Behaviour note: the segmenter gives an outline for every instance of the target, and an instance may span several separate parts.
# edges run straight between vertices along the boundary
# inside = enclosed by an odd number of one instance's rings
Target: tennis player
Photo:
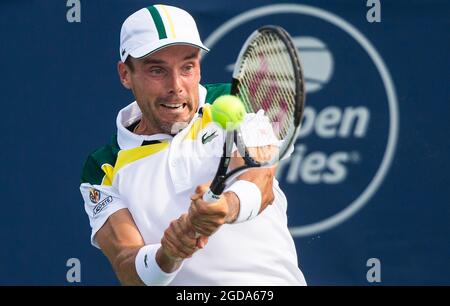
[[[102,251],[109,260],[120,282],[128,285],[307,285],[298,265],[295,245],[287,226],[287,201],[274,176],[274,169],[255,169],[247,171],[228,187],[218,202],[210,205],[201,199],[215,174],[222,151],[225,133],[216,123],[212,122],[210,104],[219,96],[230,93],[230,84],[200,85],[200,49],[208,51],[201,41],[195,21],[190,14],[179,8],[163,5],[154,5],[135,12],[123,22],[120,38],[120,60],[117,66],[121,84],[132,92],[136,100],[119,111],[116,121],[117,131],[109,144],[91,153],[85,162],[80,189],[92,229],[91,243]],[[233,167],[240,163],[240,157],[232,160]]]

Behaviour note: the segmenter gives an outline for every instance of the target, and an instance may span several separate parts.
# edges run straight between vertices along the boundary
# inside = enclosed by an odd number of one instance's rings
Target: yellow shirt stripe
[[[196,120],[191,127],[189,131],[184,138],[184,140],[194,140],[196,139],[199,132],[206,127],[206,125],[212,122],[212,118],[211,109],[209,104],[207,104],[203,106],[203,113],[201,118],[197,118]]]
[[[104,163],[101,167],[105,174],[105,176],[103,177],[101,185],[111,186],[112,184],[112,180],[113,176],[114,168],[112,165]]]
[[[174,28],[173,22],[170,15],[169,14],[165,6],[166,5],[161,5],[158,7],[161,7],[164,14],[165,15],[167,20],[169,24],[170,30],[173,37],[171,38],[176,38],[176,36]]]
[[[123,167],[138,160],[157,153],[169,147],[169,142],[160,142],[162,143],[153,144],[134,148],[127,150],[121,150],[118,154],[116,163],[114,167],[108,164],[103,164],[101,167],[105,174],[105,175],[102,181],[102,185],[111,186],[114,178],[118,171]]]

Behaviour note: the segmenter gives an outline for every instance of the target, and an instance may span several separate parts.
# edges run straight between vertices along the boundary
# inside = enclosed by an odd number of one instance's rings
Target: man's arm
[[[144,285],[136,270],[135,263],[136,255],[145,243],[130,213],[127,209],[122,209],[109,216],[107,221],[96,234],[95,237],[100,247],[110,262],[120,282],[124,285]],[[190,236],[184,234],[187,230],[186,217],[182,217],[173,221],[166,230],[161,241],[162,246],[158,250],[155,257],[157,263],[163,272],[170,273],[178,269],[181,264],[183,259],[191,256],[196,250],[196,244],[195,233]],[[201,248],[208,242],[204,238],[200,244]]]
[[[216,231],[222,225],[226,223],[233,223],[237,218],[241,208],[241,204],[237,195],[233,192],[229,191],[224,193],[216,203],[208,203],[202,200],[203,194],[208,190],[210,183],[201,185],[196,188],[195,193],[191,198],[192,202],[189,211],[189,220],[196,232],[205,236],[209,236]],[[258,214],[268,207],[274,201],[273,182],[277,167],[276,165],[268,168],[259,168],[249,169],[240,175],[236,179],[248,181],[256,185],[260,191],[261,197],[260,208]],[[276,153],[277,148],[272,146],[267,146],[262,148],[249,148],[249,153],[261,160],[269,160],[272,155]],[[230,167],[232,169],[244,165],[244,161],[236,150],[231,158]]]
[[[274,202],[273,184],[273,180],[275,176],[277,168],[277,164],[267,168],[255,168],[246,170],[245,172],[238,176],[237,180],[245,180],[254,183],[259,189],[261,193],[261,208],[259,212],[260,213],[269,205]],[[274,146],[266,146],[258,148],[259,147],[248,148],[249,155],[260,161],[267,161],[271,159],[274,154],[278,154],[278,148]],[[244,165],[244,160],[236,150],[230,162],[230,169],[234,169]]]

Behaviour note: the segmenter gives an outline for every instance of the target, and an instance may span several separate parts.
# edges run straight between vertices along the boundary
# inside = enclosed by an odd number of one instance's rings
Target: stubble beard
[[[155,132],[152,134],[159,133],[174,135],[178,133],[183,129],[188,126],[189,123],[192,119],[194,114],[190,115],[187,121],[167,122],[159,120],[158,119],[151,116],[145,112],[143,115],[146,118],[147,122],[151,124],[151,126]]]

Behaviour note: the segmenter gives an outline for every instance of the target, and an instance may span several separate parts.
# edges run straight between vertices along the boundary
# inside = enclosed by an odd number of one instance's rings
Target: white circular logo
[[[316,218],[313,222],[291,227],[291,232],[294,237],[313,235],[335,227],[351,217],[371,199],[382,183],[390,167],[396,148],[399,124],[398,105],[395,89],[388,70],[374,46],[353,26],[341,18],[325,10],[305,5],[293,4],[276,4],[249,10],[229,20],[214,31],[204,42],[211,49],[216,45],[229,33],[246,24],[254,30],[258,19],[266,17],[301,15],[309,21],[320,22],[351,38],[372,62],[364,61],[364,65],[372,65],[377,76],[367,67],[367,80],[358,80],[358,84],[346,82],[346,76],[342,77],[342,56],[338,59],[334,58],[333,53],[326,42],[328,33],[321,37],[305,36],[298,37],[293,35],[291,28],[286,27],[293,37],[294,44],[299,50],[305,74],[307,93],[307,105],[300,135],[299,141],[315,137],[320,142],[338,139],[334,142],[346,146],[364,146],[365,154],[357,150],[337,151],[330,154],[320,151],[305,157],[307,146],[303,144],[296,145],[296,151],[288,165],[281,165],[289,183],[299,186],[299,181],[309,184],[313,190],[322,183],[332,187],[334,192],[345,192],[345,188],[339,191],[337,187],[344,183],[349,171],[349,163],[361,165],[362,161],[374,168],[363,187],[359,187],[358,194],[350,199],[345,199],[338,211],[333,211],[329,216]],[[335,103],[322,108],[320,112],[315,111],[315,95],[333,85],[341,86],[347,97],[352,97],[351,93],[359,91],[366,95],[383,93],[383,98],[378,97],[374,99],[385,104],[372,106],[377,109],[378,113],[371,112],[369,106],[360,106],[350,105],[341,109]],[[298,194],[295,199],[291,197],[291,193],[287,193],[290,207],[305,200],[305,194]],[[377,77],[381,80],[379,92],[371,92],[367,88],[363,89],[354,86],[369,84],[376,88]],[[367,137],[378,137],[374,142],[383,142],[383,148],[372,148],[369,141],[363,142]],[[386,125],[386,133],[368,132],[369,121],[374,130],[383,130],[377,126]],[[348,56],[348,65],[358,65],[358,59]],[[371,150],[380,150],[379,161],[376,156],[371,159]],[[233,63],[227,63],[224,68],[227,73],[233,70]],[[298,32],[302,33],[302,21],[298,21]],[[387,117],[386,123],[378,119],[383,115]],[[359,165],[359,175],[366,168]],[[333,202],[334,198],[330,196],[327,202]],[[322,173],[317,172],[321,165],[323,169]],[[379,107],[385,107],[386,111],[380,111]],[[298,170],[299,165],[303,165],[299,174]],[[339,78],[333,75],[339,71]],[[321,189],[320,194],[327,192]],[[372,166],[376,159],[377,164]],[[350,74],[355,70],[350,69]]]

